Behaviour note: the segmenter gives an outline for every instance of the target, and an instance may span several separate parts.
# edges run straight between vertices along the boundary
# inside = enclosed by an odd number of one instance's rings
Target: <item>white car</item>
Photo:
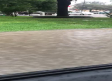
[[[30,16],[40,16],[40,14],[30,14]]]
[[[37,11],[31,14],[29,15],[32,16],[45,16],[45,12],[39,11]]]
[[[3,16],[5,14],[0,14],[0,16]]]
[[[93,15],[93,13],[89,12],[70,12],[69,15]]]
[[[93,13],[89,12],[81,12],[85,15],[93,15]]]
[[[70,12],[69,15],[83,15],[83,13],[79,12]]]

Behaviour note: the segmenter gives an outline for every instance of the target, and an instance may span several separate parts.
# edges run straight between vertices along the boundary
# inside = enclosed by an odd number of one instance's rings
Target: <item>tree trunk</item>
[[[57,12],[57,16],[62,17],[67,17],[68,15],[68,6],[70,5],[70,1],[72,0],[57,0],[58,4],[57,7],[58,5]]]

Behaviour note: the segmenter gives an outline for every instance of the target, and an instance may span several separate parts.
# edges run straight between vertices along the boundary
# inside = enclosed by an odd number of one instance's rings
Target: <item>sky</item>
[[[110,2],[110,0],[85,0],[86,1],[89,2],[97,1],[100,2],[105,2],[107,4],[111,3]],[[77,3],[84,2],[84,1],[84,0],[77,0],[76,4]],[[74,4],[74,1],[72,1],[72,4]]]

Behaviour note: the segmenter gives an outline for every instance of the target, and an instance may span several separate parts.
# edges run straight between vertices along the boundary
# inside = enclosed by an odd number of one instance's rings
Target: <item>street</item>
[[[112,54],[111,56],[112,50],[112,29],[71,29],[67,30],[59,30],[33,31],[9,32],[1,32],[0,35],[0,75],[6,74],[10,74],[17,73],[34,71],[47,70],[64,68],[73,67],[85,66],[92,65],[103,64],[112,63]]]

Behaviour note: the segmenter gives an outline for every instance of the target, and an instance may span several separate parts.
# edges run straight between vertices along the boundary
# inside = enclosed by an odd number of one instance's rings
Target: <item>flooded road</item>
[[[7,74],[19,73],[24,72],[37,71],[44,70],[57,69],[64,68],[81,66],[94,65],[101,64],[112,63],[112,29],[83,29],[85,30],[79,29],[74,29],[72,30],[57,30],[41,31],[37,31],[9,32],[4,32],[0,33],[0,75]]]

